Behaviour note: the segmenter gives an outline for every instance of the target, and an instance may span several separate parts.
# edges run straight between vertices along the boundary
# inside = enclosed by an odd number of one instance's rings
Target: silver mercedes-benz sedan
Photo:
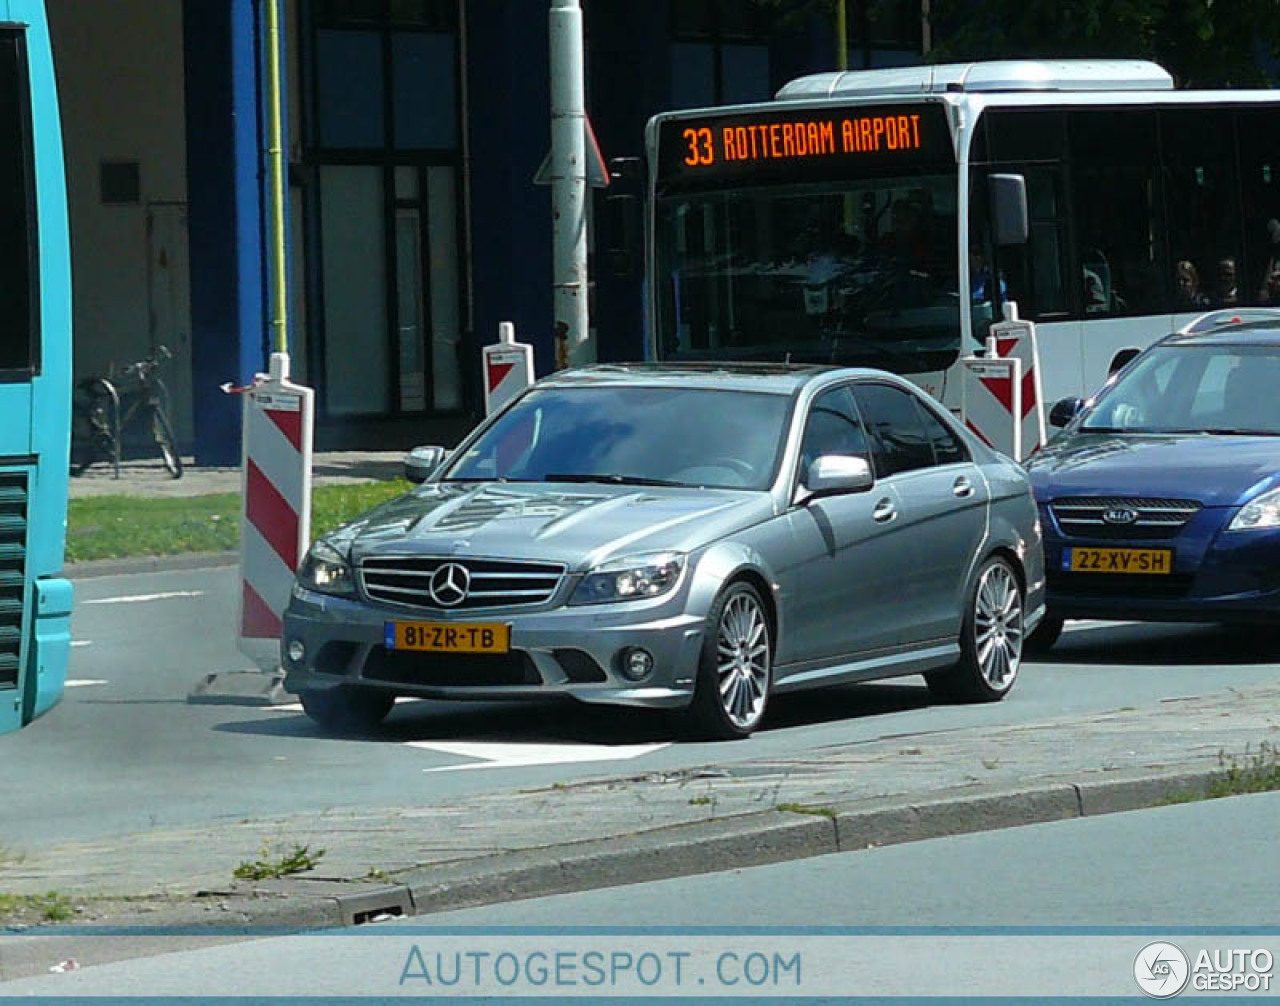
[[[517,699],[562,695],[588,703],[687,708],[704,736],[745,737],[760,724],[773,693],[922,672],[935,695],[953,701],[995,701],[1009,692],[1018,673],[1024,639],[1043,614],[1044,572],[1037,512],[1023,470],[975,439],[931,399],[900,378],[874,370],[727,364],[696,366],[597,366],[545,378],[475,430],[447,460],[438,448],[414,452],[429,471],[421,487],[358,518],[314,544],[298,575],[281,637],[286,683],[313,719],[331,729],[371,728],[388,713],[397,695],[450,699]]]

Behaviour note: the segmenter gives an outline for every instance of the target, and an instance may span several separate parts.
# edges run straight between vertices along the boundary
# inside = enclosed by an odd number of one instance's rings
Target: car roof
[[[1213,346],[1217,345],[1268,346],[1280,347],[1280,319],[1250,320],[1245,315],[1238,321],[1227,320],[1222,324],[1199,331],[1177,333],[1162,339],[1160,345],[1177,346]]]
[[[559,372],[538,382],[539,387],[562,387],[592,385],[677,386],[708,389],[750,391],[778,394],[791,394],[810,383],[832,375],[889,377],[885,372],[868,368],[846,368],[824,365],[717,361],[705,362],[603,364]]]

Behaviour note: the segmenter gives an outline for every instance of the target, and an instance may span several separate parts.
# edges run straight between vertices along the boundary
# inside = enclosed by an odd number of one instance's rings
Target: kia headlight
[[[1280,528],[1280,489],[1275,489],[1261,494],[1241,508],[1229,525],[1229,530],[1271,529]]]
[[[672,590],[678,582],[685,563],[685,554],[665,552],[632,556],[608,562],[594,569],[584,577],[575,590],[570,603],[576,605],[646,599],[660,596]]]
[[[297,575],[298,585],[310,591],[339,596],[352,596],[354,592],[354,581],[349,563],[344,555],[337,548],[323,540],[314,543],[307,555]]]

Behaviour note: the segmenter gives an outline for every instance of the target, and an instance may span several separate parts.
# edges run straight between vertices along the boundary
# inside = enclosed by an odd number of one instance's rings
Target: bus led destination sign
[[[912,151],[921,149],[921,114],[847,116],[799,121],[777,121],[741,125],[687,126],[681,132],[686,147],[683,162],[686,167],[713,166],[719,162],[742,163],[888,151]]]

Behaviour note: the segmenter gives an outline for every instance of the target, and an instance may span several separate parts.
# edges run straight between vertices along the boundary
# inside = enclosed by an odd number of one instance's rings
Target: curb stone
[[[239,561],[239,551],[189,553],[165,556],[152,556],[122,559],[88,560],[66,564],[64,568],[64,575],[72,581],[110,576],[160,572],[197,570],[237,565]]]
[[[196,930],[242,927],[252,936],[254,927],[308,929],[350,926],[385,916],[421,916],[479,906],[797,860],[829,854],[1159,806],[1180,795],[1203,796],[1222,771],[1117,774],[1111,779],[1053,780],[1038,786],[944,791],[919,800],[889,798],[813,808],[808,812],[769,810],[667,827],[635,834],[510,853],[469,857],[407,872],[382,885],[286,879],[246,890],[208,892],[189,904],[86,924],[78,933],[129,925]]]

